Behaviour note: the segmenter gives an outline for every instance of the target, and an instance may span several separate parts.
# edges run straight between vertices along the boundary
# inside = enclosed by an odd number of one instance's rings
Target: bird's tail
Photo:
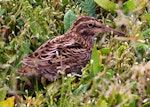
[[[38,76],[38,73],[36,68],[32,67],[30,67],[25,65],[17,71],[19,74],[27,76]]]

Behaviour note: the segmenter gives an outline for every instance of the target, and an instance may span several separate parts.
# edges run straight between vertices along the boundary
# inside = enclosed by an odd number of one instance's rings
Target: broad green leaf
[[[0,101],[3,101],[5,99],[6,95],[6,90],[2,88],[0,88]]]
[[[128,1],[124,3],[121,7],[121,9],[125,10],[125,12],[129,12],[130,11],[134,8],[135,8],[135,4],[132,0],[128,0]]]
[[[114,11],[116,8],[116,4],[113,2],[109,0],[94,0],[98,5],[108,11]]]
[[[73,22],[76,18],[76,16],[70,9],[64,16],[64,28],[65,32],[69,29]]]
[[[101,63],[100,55],[95,45],[92,51],[91,60],[92,69],[93,75],[95,75],[99,72],[101,68],[100,63],[101,65],[100,61]]]

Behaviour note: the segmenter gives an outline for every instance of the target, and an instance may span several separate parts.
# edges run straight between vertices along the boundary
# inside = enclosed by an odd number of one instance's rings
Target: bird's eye
[[[90,23],[86,25],[90,28],[94,27],[95,26],[91,23]]]

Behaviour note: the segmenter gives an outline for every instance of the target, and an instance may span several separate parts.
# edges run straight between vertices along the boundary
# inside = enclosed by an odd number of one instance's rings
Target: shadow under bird
[[[111,28],[107,27],[103,25],[94,18],[92,17],[84,16],[80,16],[82,17],[77,18],[74,22],[70,28],[66,33],[51,40],[49,40],[42,45],[34,52],[27,56],[23,58],[22,63],[22,68],[19,69],[18,72],[19,73],[26,76],[32,76],[43,77],[47,79],[49,81],[54,81],[59,78],[61,77],[60,72],[64,73],[65,74],[72,73],[72,72],[81,74],[81,69],[86,66],[86,65],[90,59],[93,46],[94,46],[94,38],[100,33],[112,33],[119,36],[123,36],[126,35],[122,32],[117,31]]]

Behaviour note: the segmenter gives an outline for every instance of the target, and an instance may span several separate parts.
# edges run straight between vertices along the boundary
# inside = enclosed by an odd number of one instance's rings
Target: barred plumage
[[[66,74],[74,72],[77,73],[81,73],[81,69],[86,66],[86,65],[90,59],[91,54],[94,43],[94,39],[96,35],[103,32],[104,33],[108,32],[109,33],[113,32],[115,34],[121,36],[125,35],[124,33],[114,30],[105,26],[100,23],[94,18],[86,16],[82,16],[82,17],[77,18],[68,31],[63,35],[57,37],[51,40],[49,40],[39,47],[36,51],[29,55],[24,58],[23,58],[22,62],[23,66],[17,71],[20,73],[27,76],[33,76],[31,75],[43,77],[50,81],[53,81],[59,78],[60,78],[60,76],[59,72],[62,72]]]

